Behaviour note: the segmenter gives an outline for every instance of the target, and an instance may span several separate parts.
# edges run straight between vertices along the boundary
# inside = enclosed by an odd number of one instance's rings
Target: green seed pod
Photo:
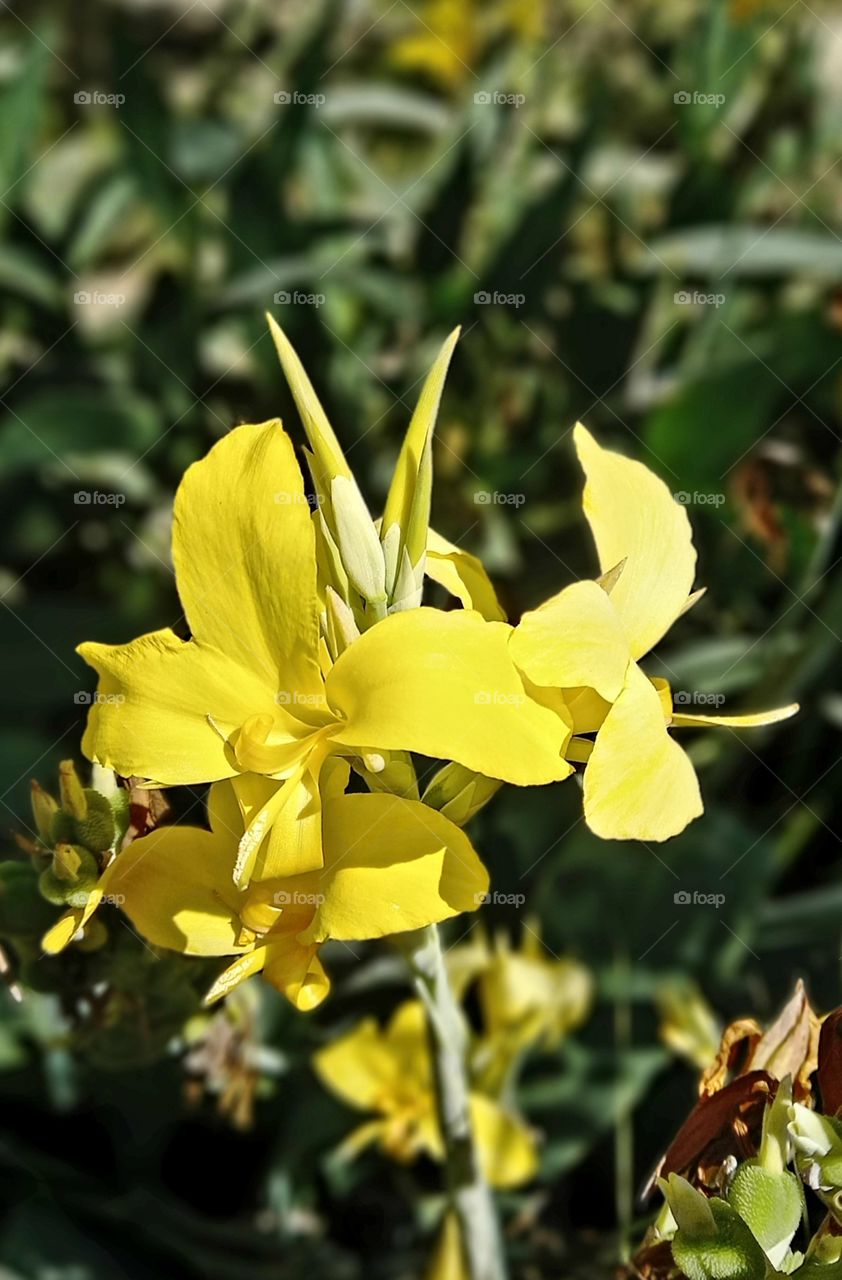
[[[72,815],[59,808],[53,816],[49,844],[52,847],[59,843],[72,842],[75,838],[75,824]]]
[[[41,840],[48,845],[52,845],[52,826],[55,815],[60,811],[57,801],[34,780],[31,783],[31,803],[34,822]]]
[[[111,848],[116,832],[114,811],[107,797],[94,790],[86,789],[84,793],[87,807],[86,816],[82,819],[76,819],[74,823],[77,841],[93,852],[103,852]]]
[[[62,906],[79,905],[79,898],[94,888],[99,878],[99,869],[96,859],[87,849],[78,845],[60,845],[56,851],[52,866],[41,873],[38,882],[40,893],[47,901]],[[72,873],[70,877],[66,874],[69,869]]]
[[[86,797],[73,760],[62,761],[59,767],[59,779],[60,785],[61,807],[75,818],[81,821],[86,815]]]

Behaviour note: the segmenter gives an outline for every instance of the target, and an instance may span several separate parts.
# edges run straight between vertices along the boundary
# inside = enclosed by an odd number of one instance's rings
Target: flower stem
[[[462,1016],[449,984],[437,926],[433,925],[413,933],[396,937],[411,969],[414,985],[426,1008],[438,1117],[444,1144],[447,1193],[459,1223],[467,1273],[471,1280],[505,1280],[506,1269],[499,1226],[492,1193],[480,1170],[471,1122],[466,1065],[466,1037]]]

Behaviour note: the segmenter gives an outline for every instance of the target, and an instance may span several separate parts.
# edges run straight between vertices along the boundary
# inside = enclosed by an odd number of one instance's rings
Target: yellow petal
[[[386,1094],[396,1088],[399,1078],[397,1061],[390,1049],[376,1020],[367,1017],[349,1032],[316,1052],[313,1058],[313,1065],[322,1083],[349,1106],[363,1110],[377,1110]]]
[[[436,1246],[425,1273],[424,1280],[470,1280],[470,1273],[462,1247],[460,1223],[454,1210],[448,1210],[443,1219],[439,1237]]]
[[[451,543],[429,528],[427,539],[426,575],[444,588],[467,608],[474,609],[489,621],[506,621],[506,615],[496,596],[495,590],[479,558]]]
[[[673,711],[671,722],[672,727],[685,727],[708,726],[715,727],[748,728],[774,724],[790,718],[798,712],[800,704],[794,703],[782,707],[762,712],[725,715],[688,714]]]
[[[230,880],[237,847],[228,836],[190,827],[164,826],[130,844],[109,866],[99,884],[107,898],[113,898],[145,939],[155,945],[194,955],[217,956],[236,954],[244,949],[237,943],[240,926],[237,910],[240,899]]]
[[[281,783],[252,774],[244,774],[234,780],[233,784],[246,824],[234,873],[238,885],[243,888],[251,881],[260,881],[302,874],[322,867],[322,820],[319,775],[324,752],[313,751],[290,778]]]
[[[60,918],[44,935],[41,941],[42,950],[49,955],[58,954],[68,946],[78,932],[92,916],[102,901],[103,891],[100,884],[85,894],[83,904],[73,906],[71,910]]]
[[[630,657],[628,642],[619,616],[606,592],[596,582],[580,581],[566,588],[535,610],[525,614],[510,637],[510,652],[516,664],[535,684],[565,688],[591,687],[605,700],[613,702],[622,689]]]
[[[669,737],[658,692],[636,664],[631,664],[625,687],[600,728],[584,775],[584,810],[589,829],[602,838],[662,841],[676,835],[704,810],[693,765],[680,746]]]
[[[488,876],[466,835],[443,815],[416,801],[381,793],[345,795],[331,801],[324,813],[325,864],[318,890],[323,897],[310,928],[300,938],[307,941],[371,939],[425,927],[479,907],[488,891]]]
[[[112,646],[90,643],[79,646],[78,653],[100,674],[98,692],[90,712],[81,748],[88,757],[124,776],[137,775],[167,785],[189,785],[218,780],[236,773],[236,765],[224,739],[253,713],[275,710],[274,691],[253,672],[238,665],[213,647],[179,639],[172,631],[162,630],[141,637],[125,646]]]
[[[560,756],[570,732],[560,715],[530,698],[507,650],[511,628],[499,623],[487,623],[474,611],[443,612],[425,607],[391,615],[368,630],[338,658],[326,681],[329,702],[347,721],[334,734],[334,742],[349,749],[407,750],[442,759],[453,760],[488,776],[520,785],[540,784],[567,777],[571,769]]]
[[[502,1189],[512,1188],[521,1185],[534,1177],[538,1167],[537,1151],[533,1135],[523,1122],[486,1095],[474,1092],[470,1096],[470,1109],[481,1169],[490,1186]]]
[[[381,527],[381,540],[385,546],[393,528],[397,527],[398,536],[391,539],[392,549],[390,556],[390,598],[397,598],[394,590],[402,555],[406,551],[410,565],[414,567],[422,560],[426,549],[432,487],[432,438],[447,371],[460,330],[456,328],[449,336],[443,345],[426,379],[404,440],[387,497]]]
[[[692,587],[696,561],[686,509],[674,499],[665,483],[644,465],[601,447],[580,423],[573,432],[578,454],[587,478],[582,503],[596,543],[601,570],[610,571],[622,561],[626,562],[611,592],[611,600],[623,622],[634,658],[642,656],[656,644],[684,609]]]
[[[174,510],[173,555],[178,589],[193,636],[230,657],[242,667],[257,674],[277,692],[316,692],[322,687],[318,664],[318,616],[314,533],[309,506],[291,441],[276,420],[257,426],[241,426],[231,431],[187,471],[177,491]]]
[[[203,1002],[207,1007],[227,995],[244,981],[262,971],[266,962],[268,949],[266,946],[260,946],[240,956],[222,971],[204,997]]]
[[[318,957],[318,946],[302,946],[294,937],[270,935],[263,977],[279,990],[300,1012],[308,1012],[317,1007],[326,997],[330,989],[330,982]]]

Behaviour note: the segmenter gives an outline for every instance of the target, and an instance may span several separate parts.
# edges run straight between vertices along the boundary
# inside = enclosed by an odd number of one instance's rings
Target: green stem
[[[448,1197],[459,1222],[464,1255],[470,1280],[505,1280],[506,1270],[499,1225],[492,1193],[480,1170],[471,1123],[466,1065],[466,1040],[464,1024],[448,980],[437,926],[430,927],[396,938],[410,967],[416,989],[426,1008],[438,1117],[445,1150],[445,1163]]]

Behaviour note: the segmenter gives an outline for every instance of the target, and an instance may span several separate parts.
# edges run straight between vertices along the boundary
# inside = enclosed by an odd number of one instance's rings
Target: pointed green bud
[[[790,1151],[790,1141],[787,1127],[789,1122],[792,1103],[792,1087],[791,1076],[787,1075],[779,1084],[774,1101],[765,1109],[761,1142],[757,1163],[766,1170],[773,1173],[778,1173],[784,1170],[789,1163]]]
[[[34,823],[39,836],[43,843],[52,845],[52,830],[54,817],[59,811],[58,804],[54,797],[44,790],[37,781],[31,780],[31,803]]]
[[[368,509],[354,479],[336,475],[331,483],[331,502],[334,535],[344,568],[351,584],[367,603],[375,605],[386,600],[385,564],[381,545]]]
[[[61,804],[62,809],[76,819],[81,820],[86,817],[87,809],[87,803],[84,790],[72,759],[60,763],[59,772]]]
[[[487,778],[457,763],[449,763],[437,771],[426,788],[422,798],[426,805],[441,812],[458,826],[464,826],[496,793],[502,785],[498,780]]]
[[[678,1226],[671,1244],[674,1261],[688,1280],[765,1280],[769,1270],[765,1253],[737,1212],[722,1199],[709,1199],[676,1174],[671,1174],[668,1182],[658,1180]]]
[[[793,1104],[790,1110],[790,1119],[788,1130],[795,1152],[797,1168],[803,1179],[812,1189],[830,1191],[842,1188],[842,1120],[820,1114],[801,1104]]]
[[[266,318],[283,371],[294,399],[306,433],[317,462],[318,470],[326,477],[328,484],[338,475],[350,480],[352,474],[330,423],[297,354],[283,331],[271,315],[267,313]]]
[[[116,827],[114,811],[108,798],[97,791],[87,788],[84,793],[87,805],[87,813],[85,819],[75,821],[77,841],[88,849],[96,853],[104,852],[112,847],[116,833]]]
[[[328,638],[334,660],[361,635],[350,606],[328,585],[325,592]]]
[[[406,434],[386,501],[380,534],[385,547],[389,545],[388,562],[391,568],[387,584],[390,602],[399,602],[407,596],[405,581],[402,590],[397,589],[405,553],[412,570],[421,565],[422,578],[426,549],[432,490],[432,438],[448,368],[460,331],[458,327],[446,339],[426,379]],[[399,545],[393,549],[394,528],[399,530]]]
[[[62,906],[72,903],[77,895],[89,892],[97,883],[99,876],[99,867],[93,855],[85,847],[62,844],[55,850],[52,865],[41,873],[38,883],[40,892],[47,901]]]

